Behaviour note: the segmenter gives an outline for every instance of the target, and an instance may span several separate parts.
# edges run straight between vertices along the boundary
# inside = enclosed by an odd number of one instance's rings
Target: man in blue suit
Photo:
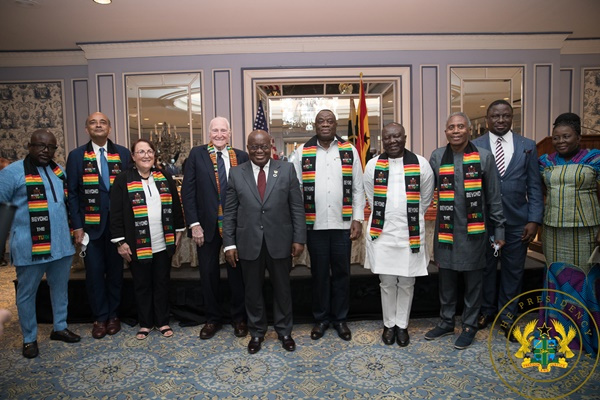
[[[115,244],[111,243],[111,236],[109,229],[110,188],[115,176],[129,167],[131,155],[127,148],[113,143],[108,137],[111,131],[110,119],[102,113],[96,112],[87,117],[86,130],[92,140],[70,152],[67,162],[67,175],[69,210],[75,241],[79,246],[87,235],[89,239],[85,261],[86,275],[86,285],[90,306],[95,320],[92,330],[92,336],[98,340],[107,335],[114,335],[121,329],[120,322],[117,314],[121,299],[123,261],[117,251]]]
[[[223,317],[219,299],[220,267],[219,261],[222,242],[222,223],[226,197],[228,173],[231,167],[248,161],[248,153],[228,146],[231,136],[230,124],[224,117],[216,117],[210,122],[209,129],[210,143],[192,148],[186,163],[182,188],[182,201],[187,225],[190,229],[192,238],[198,247],[198,258],[206,323],[200,333],[200,339],[210,339],[222,328]],[[231,318],[234,328],[234,336],[244,337],[248,334],[244,301],[244,286],[241,269],[227,266],[227,274],[231,292]]]
[[[478,319],[478,328],[483,329],[494,320],[495,313],[521,292],[524,268],[528,245],[536,237],[538,225],[542,223],[543,213],[543,197],[540,173],[538,168],[536,143],[532,140],[516,134],[511,130],[513,115],[513,108],[506,100],[495,100],[487,109],[486,120],[489,132],[473,141],[476,146],[489,150],[494,154],[497,168],[500,176],[503,212],[506,219],[505,232],[506,243],[499,256],[501,265],[499,289],[496,294],[497,259],[494,255],[494,250],[490,245],[487,255],[487,264],[483,282],[481,314]],[[510,330],[517,313],[517,302],[513,302],[500,314],[500,327],[511,341],[516,341]]]

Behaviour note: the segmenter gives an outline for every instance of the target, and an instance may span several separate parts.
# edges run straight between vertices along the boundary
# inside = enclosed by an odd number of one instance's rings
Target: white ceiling
[[[77,43],[213,38],[322,35],[411,34],[436,33],[492,33],[573,32],[570,38],[600,38],[600,0],[383,0],[352,1],[342,0],[307,0],[299,1],[273,0],[114,0],[112,5],[99,5],[90,0],[0,0],[0,51],[45,50],[78,49]]]

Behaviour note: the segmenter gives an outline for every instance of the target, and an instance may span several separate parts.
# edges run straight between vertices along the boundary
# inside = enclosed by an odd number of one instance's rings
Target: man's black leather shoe
[[[23,344],[23,348],[22,352],[23,356],[30,359],[33,358],[37,357],[39,354],[38,346],[36,341],[32,342]]]
[[[403,329],[398,327],[396,327],[396,336],[397,342],[400,347],[406,347],[410,342],[410,338],[407,329]]]
[[[296,346],[295,342],[291,335],[286,335],[288,336],[280,336],[278,337],[279,339],[282,343],[282,347],[286,350],[291,352],[295,350]]]
[[[382,334],[382,338],[383,342],[387,345],[392,345],[395,341],[395,329],[393,328],[389,328],[384,326],[384,329]]]
[[[511,342],[516,344],[517,340],[514,335],[513,332],[512,328],[504,327],[506,326],[501,325],[500,328],[503,332],[504,336]]]
[[[326,323],[321,322],[316,324],[315,324],[311,332],[311,338],[312,340],[316,340],[320,339],[328,328],[328,324]]]
[[[343,322],[339,323],[336,323],[333,325],[337,332],[339,337],[346,341],[350,341],[352,337],[351,332],[349,328],[346,323],[347,322]]]
[[[248,350],[249,354],[254,354],[261,350],[261,343],[263,342],[264,338],[262,337],[252,337],[248,344]]]
[[[50,335],[50,339],[53,340],[57,340],[69,343],[73,343],[78,342],[81,340],[80,336],[66,329],[59,331],[52,331]]]

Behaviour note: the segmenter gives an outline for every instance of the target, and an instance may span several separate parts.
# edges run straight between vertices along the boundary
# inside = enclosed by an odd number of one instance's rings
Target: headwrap
[[[50,218],[48,207],[48,202],[44,184],[36,166],[33,163],[29,155],[24,158],[24,170],[29,213],[30,217],[30,229],[32,240],[32,260],[48,259],[51,255],[51,241]],[[59,166],[54,161],[50,160],[48,164],[56,176],[62,180],[63,184],[63,193],[65,204],[67,204],[67,189],[65,175]]]
[[[469,141],[464,151],[463,158],[463,178],[466,203],[467,227],[467,240],[474,240],[485,232],[485,227],[483,217],[481,168],[479,152],[475,146]],[[455,186],[453,152],[450,145],[448,144],[442,158],[439,170],[438,182],[439,204],[438,210],[439,216],[438,241],[442,247],[452,248],[453,243]]]
[[[148,217],[148,211],[145,193],[139,172],[135,169],[133,173],[127,173],[127,190],[134,216],[135,228],[135,251],[137,259],[141,262],[152,260],[152,251]],[[164,238],[167,248],[171,247],[175,245],[175,233],[173,222],[172,193],[171,194],[168,182],[160,170],[152,169],[151,173],[160,195],[162,207],[162,221]]]
[[[409,242],[412,253],[419,253],[421,244],[420,239],[419,210],[420,194],[420,165],[417,156],[413,153],[405,149],[403,158],[407,207]],[[379,157],[375,165],[374,176],[373,215],[371,222],[370,233],[371,238],[375,240],[379,237],[383,229],[385,218],[385,211],[387,200],[387,192],[389,179],[389,158],[388,154],[384,152]]]
[[[100,224],[100,198],[98,164],[95,153],[92,146],[91,140],[87,145],[83,158],[83,183],[84,191],[83,195],[85,208],[84,209],[84,225],[89,228]],[[112,186],[115,178],[122,170],[122,163],[116,146],[109,140],[107,140],[107,150],[106,155],[110,173],[110,185]]]
[[[302,154],[302,175],[305,215],[307,229],[312,229],[316,219],[315,190],[316,168],[317,136],[314,136],[305,143]],[[354,157],[351,144],[336,136],[341,161],[343,193],[342,215],[343,221],[350,221],[352,218],[352,172]]]
[[[218,196],[218,225],[219,233],[222,238],[223,235],[223,208],[221,200],[221,191],[219,177],[218,173],[217,156],[217,152],[211,141],[207,146],[207,150],[213,164],[214,171],[217,188]],[[237,166],[237,158],[234,150],[228,144],[225,149],[228,153],[231,167]]]

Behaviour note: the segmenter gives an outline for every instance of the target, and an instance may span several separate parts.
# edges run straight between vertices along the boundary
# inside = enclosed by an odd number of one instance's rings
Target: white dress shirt
[[[101,155],[100,148],[104,148],[104,153],[107,160],[108,160],[107,143],[103,146],[98,146],[96,143],[92,142],[93,151],[94,151],[96,157],[98,170],[99,175],[103,175],[102,166]]]
[[[505,172],[510,162],[514,152],[514,148],[513,133],[511,129],[507,133],[502,136],[499,136],[489,131],[490,149],[495,158],[496,143],[498,138],[502,137],[503,139],[501,142],[504,153],[505,167]]]

